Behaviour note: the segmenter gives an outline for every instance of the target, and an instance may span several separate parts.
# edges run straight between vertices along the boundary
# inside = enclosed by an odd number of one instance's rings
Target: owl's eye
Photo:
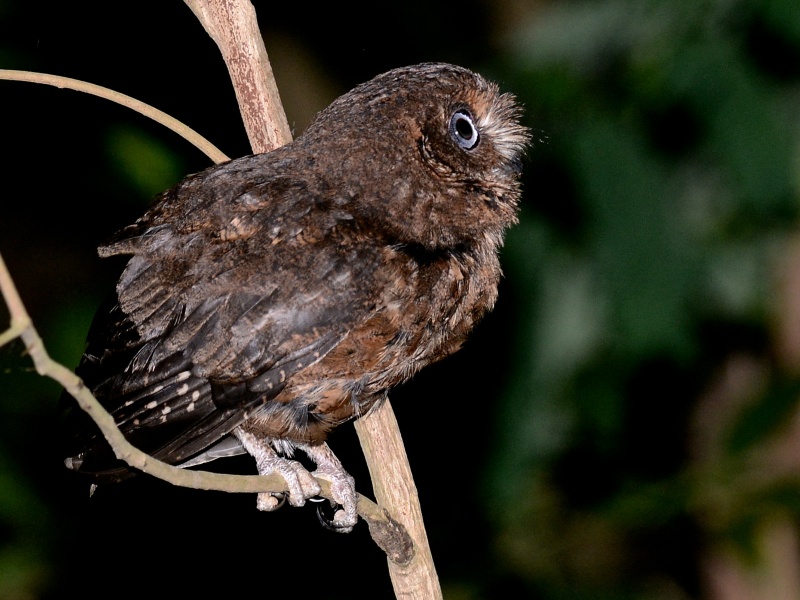
[[[449,130],[451,138],[462,148],[466,150],[471,150],[476,147],[480,140],[479,133],[471,115],[468,111],[463,109],[454,112],[450,119]]]

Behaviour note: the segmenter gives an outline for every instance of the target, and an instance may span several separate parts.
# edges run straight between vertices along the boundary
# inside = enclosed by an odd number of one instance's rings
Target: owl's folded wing
[[[98,313],[89,334],[86,351],[77,372],[114,418],[132,444],[166,462],[177,463],[189,458],[221,439],[261,406],[275,398],[292,375],[320,361],[370,314],[371,307],[360,292],[375,279],[380,258],[363,243],[350,249],[344,238],[336,240],[336,222],[326,215],[322,232],[313,206],[292,217],[292,229],[282,229],[274,212],[244,211],[227,216],[229,235],[224,234],[225,217],[211,226],[179,230],[166,224],[139,228],[135,236],[117,241],[105,254],[133,253],[109,304]],[[88,418],[68,401],[67,424],[72,468],[114,479],[124,478],[129,471],[113,454]]]

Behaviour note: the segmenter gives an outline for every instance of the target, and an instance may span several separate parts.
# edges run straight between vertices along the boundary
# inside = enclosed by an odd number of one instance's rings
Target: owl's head
[[[352,185],[349,191],[361,214],[401,243],[417,243],[429,248],[462,245],[488,236],[499,246],[505,228],[515,222],[520,192],[521,159],[530,137],[527,129],[520,123],[521,109],[512,95],[500,92],[497,85],[467,69],[444,63],[424,63],[390,71],[358,86],[338,99],[319,115],[305,135],[333,148],[337,163],[332,167],[333,175],[360,172],[360,184]]]

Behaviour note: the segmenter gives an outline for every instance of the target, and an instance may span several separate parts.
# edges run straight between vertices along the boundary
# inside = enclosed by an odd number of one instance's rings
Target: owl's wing
[[[167,193],[146,218],[124,231],[103,254],[133,254],[119,281],[115,295],[98,314],[88,336],[86,352],[76,371],[109,411],[126,437],[137,447],[168,463],[180,462],[210,446],[241,423],[252,412],[275,397],[293,374],[320,360],[368,316],[371,309],[363,294],[378,273],[379,255],[366,244],[353,244],[347,232],[351,215],[317,203],[305,183],[292,186],[278,179],[258,187],[230,185],[238,196],[217,198],[205,205],[196,180]],[[86,416],[74,409],[67,413],[68,427],[72,432],[72,467],[114,479],[126,477],[128,469],[117,460]]]

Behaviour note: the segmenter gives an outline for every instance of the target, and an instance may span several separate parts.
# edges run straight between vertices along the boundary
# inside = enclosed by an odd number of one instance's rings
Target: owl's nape
[[[132,444],[163,462],[187,468],[240,453],[253,455],[259,474],[279,473],[286,480],[288,503],[299,506],[320,493],[317,477],[331,481],[332,498],[341,508],[325,523],[340,531],[349,531],[357,520],[355,483],[325,442],[330,430],[365,414],[395,386],[461,347],[474,326],[495,304],[500,273],[498,254],[506,229],[516,222],[519,198],[519,162],[528,140],[515,100],[473,72],[451,65],[429,63],[393,70],[358,86],[329,105],[295,141],[267,154],[243,157],[192,175],[158,197],[146,213],[100,248],[101,256],[128,255],[111,303],[97,313],[78,372]],[[97,482],[123,480],[136,472],[116,457],[90,420],[73,415],[79,408],[70,400],[73,416],[66,421],[73,447],[66,464]],[[259,494],[257,508],[272,511],[281,503],[279,494]],[[317,466],[312,474],[291,456],[299,449]]]

